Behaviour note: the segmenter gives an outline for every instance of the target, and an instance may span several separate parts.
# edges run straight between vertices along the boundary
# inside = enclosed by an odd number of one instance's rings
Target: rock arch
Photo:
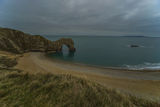
[[[71,52],[75,52],[76,50],[74,46],[74,41],[70,38],[62,38],[54,42],[54,46],[57,48],[55,50],[58,52],[62,52],[62,46],[65,45],[68,47],[70,53]]]
[[[40,52],[56,52],[54,51],[62,52],[62,46],[65,45],[68,47],[70,52],[75,52],[74,43],[72,39],[70,38],[63,38],[59,40],[55,41],[51,41],[39,35],[33,35],[27,34],[23,32],[17,30],[5,28],[0,28],[0,50],[7,51],[14,53],[21,53],[37,51]]]

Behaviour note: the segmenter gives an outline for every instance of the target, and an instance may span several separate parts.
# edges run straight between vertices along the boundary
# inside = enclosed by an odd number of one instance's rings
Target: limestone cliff
[[[70,52],[71,51],[75,51],[74,44],[73,40],[69,38],[63,38],[54,42],[47,39],[39,35],[32,35],[24,33],[20,31],[15,30],[6,28],[0,28],[0,50],[3,50],[15,53],[22,53],[34,51],[46,52],[51,51],[62,51],[62,46],[64,45],[68,46]]]

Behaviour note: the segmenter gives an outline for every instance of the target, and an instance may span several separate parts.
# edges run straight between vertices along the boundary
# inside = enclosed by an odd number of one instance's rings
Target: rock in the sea
[[[140,46],[138,45],[130,45],[131,48],[138,47]]]
[[[39,35],[32,35],[24,33],[20,31],[15,30],[6,28],[0,28],[0,50],[9,51],[9,52],[18,53],[22,53],[36,51],[43,52],[58,51],[62,51],[62,46],[65,45],[69,48],[69,51],[73,52],[75,51],[74,44],[73,40],[70,38],[63,38],[54,42],[55,41],[51,41]]]

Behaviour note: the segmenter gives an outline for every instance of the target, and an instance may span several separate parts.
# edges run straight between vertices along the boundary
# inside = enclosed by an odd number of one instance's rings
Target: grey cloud
[[[160,30],[159,32],[160,24],[160,11],[159,13],[160,7],[159,8],[160,3],[159,0],[0,0],[0,26],[5,27],[9,27],[23,30],[24,31],[35,34],[73,34],[108,35],[124,35],[122,34],[129,35],[141,35],[160,36]]]

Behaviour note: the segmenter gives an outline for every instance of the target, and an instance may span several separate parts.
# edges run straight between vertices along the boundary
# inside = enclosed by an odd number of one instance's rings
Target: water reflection
[[[57,52],[53,54],[56,56],[58,56],[63,57],[61,56],[66,57],[74,57],[75,52],[71,52],[65,53],[61,52]]]
[[[75,52],[69,52],[68,55],[68,57],[74,57]]]
[[[72,61],[74,58],[75,52],[70,52],[66,53],[62,52],[57,52],[51,55],[55,58],[66,60]]]

